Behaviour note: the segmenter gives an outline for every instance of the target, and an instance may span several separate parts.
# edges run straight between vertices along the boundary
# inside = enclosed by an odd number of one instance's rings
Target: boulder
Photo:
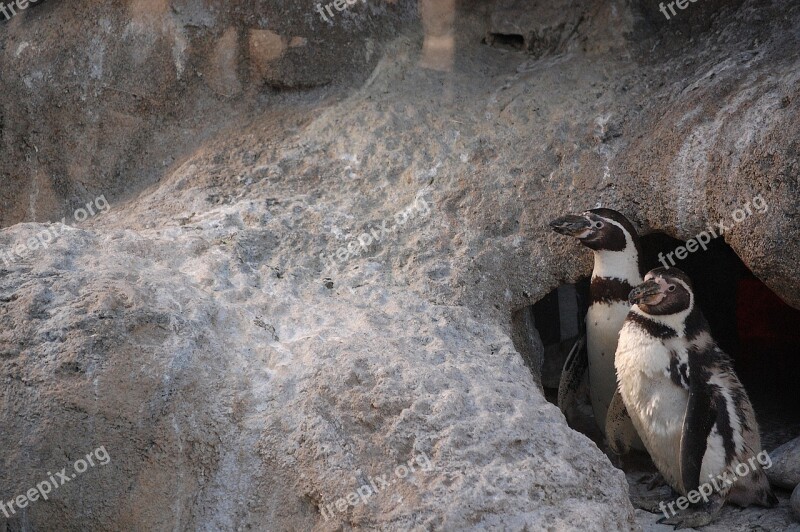
[[[771,484],[790,490],[795,488],[800,482],[800,437],[793,440],[782,445],[769,453],[772,464],[770,468],[765,470]]]

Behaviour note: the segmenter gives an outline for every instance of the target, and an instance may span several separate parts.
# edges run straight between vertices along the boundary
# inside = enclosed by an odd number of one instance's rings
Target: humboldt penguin
[[[641,249],[638,234],[632,223],[622,213],[606,208],[598,208],[576,215],[565,215],[549,223],[551,228],[558,233],[576,238],[581,244],[593,251],[594,263],[590,287],[590,304],[586,318],[586,351],[581,351],[580,340],[567,358],[559,388],[559,406],[569,419],[574,408],[575,391],[580,383],[587,365],[591,405],[597,425],[607,438],[612,450],[622,455],[632,447],[644,449],[625,411],[620,397],[615,395],[617,383],[614,366],[614,357],[619,332],[630,308],[628,293],[641,282],[644,269],[641,260]]]
[[[620,394],[635,426],[656,466],[670,486],[684,496],[682,505],[669,516],[661,503],[665,516],[659,522],[680,527],[694,527],[706,525],[714,519],[727,500],[742,507],[754,504],[770,507],[777,503],[763,470],[762,454],[758,425],[748,395],[734,372],[732,361],[717,345],[697,304],[691,282],[685,273],[673,267],[652,269],[645,277],[644,282],[632,290],[629,297],[632,306],[621,330],[615,360]]]

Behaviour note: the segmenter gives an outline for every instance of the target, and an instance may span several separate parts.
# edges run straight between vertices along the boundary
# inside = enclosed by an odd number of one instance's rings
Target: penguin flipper
[[[586,347],[586,337],[584,333],[574,344],[567,357],[564,365],[559,383],[558,392],[558,405],[570,424],[577,412],[578,402],[578,391],[588,371],[588,353]]]
[[[716,421],[717,411],[711,387],[705,382],[698,382],[698,372],[696,371],[689,375],[689,398],[687,407],[684,417],[681,441],[680,458],[681,477],[685,491],[695,490],[699,487],[702,462],[707,448],[707,439]]]
[[[638,435],[633,425],[622,398],[621,394],[616,390],[609,406],[606,420],[605,431],[609,446],[612,452],[618,455],[627,454],[631,449],[635,441],[637,441]]]

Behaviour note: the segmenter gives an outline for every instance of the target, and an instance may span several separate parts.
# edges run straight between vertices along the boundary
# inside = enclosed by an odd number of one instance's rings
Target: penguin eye
[[[674,285],[669,285],[668,287],[668,291],[670,292],[674,292],[676,288],[676,286]]]
[[[598,229],[602,228],[604,224],[602,222],[598,221],[594,223],[594,227]]]

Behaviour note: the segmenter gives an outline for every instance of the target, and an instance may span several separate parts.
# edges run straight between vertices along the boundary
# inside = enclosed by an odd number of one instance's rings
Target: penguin
[[[644,271],[639,236],[633,224],[621,213],[607,208],[598,208],[576,215],[565,215],[550,222],[550,227],[558,233],[573,237],[594,253],[594,264],[590,287],[590,304],[586,317],[586,351],[579,354],[580,345],[576,344],[566,360],[559,388],[559,406],[569,420],[576,400],[575,391],[580,383],[587,366],[591,405],[598,427],[606,437],[612,450],[618,454],[625,454],[632,447],[644,450],[619,396],[615,397],[617,385],[614,363],[618,334],[630,309],[628,293],[641,282]]]
[[[726,501],[744,507],[753,504],[770,507],[778,503],[761,465],[761,446],[758,426],[748,394],[735,374],[731,358],[719,348],[696,301],[690,278],[678,268],[652,269],[628,297],[632,306],[621,330],[615,360],[620,395],[646,448],[663,477],[674,490],[689,498],[678,505],[679,512],[669,505],[673,515],[669,515],[663,502],[659,506],[666,516],[658,522],[679,527],[699,527],[712,522]]]

